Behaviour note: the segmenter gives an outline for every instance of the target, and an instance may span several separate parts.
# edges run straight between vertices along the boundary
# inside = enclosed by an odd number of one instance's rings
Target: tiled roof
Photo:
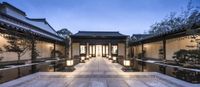
[[[20,24],[20,25],[15,23],[12,21],[7,20],[3,18],[0,18],[0,22],[1,22],[17,26],[18,27],[23,27],[23,29],[29,30],[35,33],[39,33],[37,34],[42,35],[49,38],[60,41],[63,41],[63,37],[62,39],[56,32],[48,23],[44,18],[36,19],[26,17],[26,16],[25,12],[24,12],[13,6],[5,2],[1,3],[0,4],[0,13],[6,17],[8,17],[16,21],[20,21],[25,23],[25,26],[24,24]],[[27,24],[35,27],[38,29],[29,29],[31,28],[26,25]]]
[[[199,29],[200,31],[200,26],[196,26],[196,27],[191,28],[193,29],[183,29],[185,28],[179,29],[175,29],[167,31],[162,33],[158,33],[147,36],[140,39],[135,40],[131,42],[132,45],[137,44],[143,42],[150,42],[163,40],[165,37],[165,39],[168,38],[168,39],[173,38],[179,36],[189,35],[188,32],[188,30],[197,30],[194,32],[200,32]]]
[[[85,37],[89,36],[88,37],[92,36],[93,37],[125,37],[128,35],[124,35],[118,32],[104,31],[79,31],[79,32],[71,36],[87,36]]]
[[[174,30],[165,31],[167,32],[153,34],[145,37],[136,41],[135,42],[147,40],[154,38],[159,38],[164,36],[169,35],[175,34],[181,32],[186,31],[186,29],[172,29]]]
[[[131,37],[132,40],[139,40],[144,38],[150,36],[150,34],[133,34]]]

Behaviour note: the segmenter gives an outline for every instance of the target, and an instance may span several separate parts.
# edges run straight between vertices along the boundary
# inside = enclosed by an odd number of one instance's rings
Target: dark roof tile
[[[71,36],[87,36],[85,37],[89,36],[90,38],[90,36],[95,37],[116,37],[121,36],[119,37],[123,36],[121,37],[126,37],[127,35],[122,34],[118,32],[104,31],[79,31],[79,32]]]

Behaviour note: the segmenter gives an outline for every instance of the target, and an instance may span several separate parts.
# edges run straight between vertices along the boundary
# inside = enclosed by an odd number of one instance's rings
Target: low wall
[[[32,66],[30,65],[31,66],[27,66],[16,68],[0,69],[0,83],[2,83],[10,81],[24,76],[29,75],[33,73],[32,70]],[[51,72],[58,71],[61,69],[58,67],[65,67],[65,65],[64,61],[60,61],[56,63],[55,61],[55,64],[53,64],[49,62],[46,63],[46,62],[39,63],[35,65],[36,67],[36,72]]]
[[[200,72],[196,71],[188,70],[182,68],[172,67],[160,65],[152,63],[145,62],[139,61],[134,61],[134,65],[133,67],[138,70],[140,71],[147,72],[158,72],[174,77],[178,79],[179,79],[192,83],[200,83],[200,77],[199,79],[200,73]]]

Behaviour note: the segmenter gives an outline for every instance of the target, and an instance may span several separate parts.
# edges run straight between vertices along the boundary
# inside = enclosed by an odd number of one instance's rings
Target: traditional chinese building
[[[106,57],[110,58],[117,57],[122,56],[120,57],[126,58],[126,54],[127,40],[128,36],[126,35],[124,35],[118,32],[114,32],[98,31],[79,31],[79,32],[73,35],[71,35],[71,41],[72,39],[71,48],[71,57],[78,56],[87,58],[90,57]]]
[[[1,3],[0,4],[0,83],[7,81],[32,73],[39,71],[47,71],[51,70],[49,66],[51,65],[51,62],[45,64],[46,60],[53,60],[57,61],[57,59],[64,60],[66,59],[68,54],[67,49],[67,44],[64,38],[60,37],[44,18],[31,18],[27,17],[26,13],[15,7],[5,2]],[[3,67],[9,65],[13,65],[12,66],[18,67],[19,68]],[[56,67],[54,67],[54,72],[56,69]]]
[[[7,37],[11,36],[15,36],[22,39],[26,39],[30,41],[32,41],[31,44],[32,47],[33,45],[38,52],[39,54],[40,55],[36,58],[50,58],[52,54],[51,54],[53,50],[61,51],[62,55],[66,55],[65,48],[65,46],[64,39],[59,36],[58,35],[56,32],[48,23],[44,18],[30,18],[26,16],[26,13],[11,5],[5,2],[4,2],[0,4],[0,32],[1,35],[0,38],[1,41],[0,46],[3,51],[5,51],[0,55],[4,57],[1,61],[16,61],[16,54],[13,52],[5,52],[7,50],[3,48],[6,45],[11,45]],[[31,53],[32,51],[30,50],[28,51],[22,57],[21,55],[21,60],[27,60],[31,59],[30,51]]]

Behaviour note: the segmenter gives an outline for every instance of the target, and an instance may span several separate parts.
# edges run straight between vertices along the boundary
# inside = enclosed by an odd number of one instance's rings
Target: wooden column
[[[125,59],[127,59],[127,42],[125,42]],[[118,50],[119,50],[119,49],[118,48]]]
[[[131,46],[130,53],[131,51],[131,57],[134,57],[134,47]]]
[[[141,56],[143,59],[144,55],[144,44],[142,42],[141,46],[142,44],[142,54]]]
[[[112,53],[110,52],[112,51],[111,48],[111,44],[110,42],[108,47],[109,51],[109,55],[110,57]]]
[[[56,48],[56,43],[54,41],[54,47],[53,52],[54,50],[53,55],[54,59],[56,56],[56,52],[55,54]]]
[[[166,59],[166,39],[164,37],[163,42],[163,58]]]
[[[71,52],[71,58],[70,59],[74,58],[73,57],[73,51],[72,53],[73,49],[73,43],[71,41],[70,45],[71,43],[71,50],[70,48]]]
[[[89,55],[89,43],[86,43],[86,48],[87,52],[86,57],[90,56]]]
[[[141,59],[145,58],[144,57],[144,44],[142,42],[142,53],[141,57],[143,57]],[[142,65],[141,69],[142,67],[142,72],[144,72],[144,62],[142,61],[141,60]]]
[[[64,53],[65,58],[67,58],[66,54],[67,50],[67,45],[65,43],[64,48],[65,46]]]
[[[164,36],[163,43],[163,58],[165,61],[166,57],[166,38]],[[161,66],[159,67],[163,70],[161,72],[164,74],[166,74],[166,67],[165,66]]]
[[[32,46],[31,49],[31,62],[33,63],[37,58],[36,46],[36,42],[34,37],[32,35],[31,42],[32,43],[31,46]],[[38,72],[37,71],[36,65],[33,65],[31,66],[32,70],[31,68],[32,73]]]

